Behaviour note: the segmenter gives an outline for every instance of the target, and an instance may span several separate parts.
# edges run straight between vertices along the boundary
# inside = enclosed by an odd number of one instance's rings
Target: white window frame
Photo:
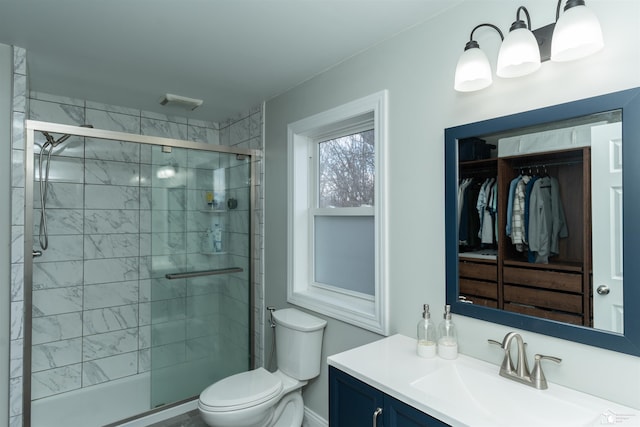
[[[387,91],[384,90],[301,120],[288,125],[288,240],[287,261],[288,265],[287,302],[294,304],[383,335],[389,335],[388,317],[387,236],[386,192],[387,184],[386,173],[387,131]],[[314,162],[318,139],[340,132],[362,128],[362,122],[368,120],[373,112],[375,178],[375,202],[373,208],[353,208],[352,213],[359,215],[368,212],[374,214],[375,246],[375,280],[373,296],[313,283],[313,215],[319,213],[343,215],[352,208],[342,208],[334,212],[329,209],[318,209],[316,203],[317,192],[314,188],[317,170]]]

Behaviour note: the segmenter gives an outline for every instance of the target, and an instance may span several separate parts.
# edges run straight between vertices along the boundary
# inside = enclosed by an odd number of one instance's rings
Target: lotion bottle
[[[417,353],[420,357],[427,358],[433,358],[436,354],[436,328],[430,318],[429,305],[424,303],[422,317],[417,326]]]
[[[458,345],[456,328],[452,321],[451,310],[450,305],[446,305],[445,308],[444,318],[438,327],[438,355],[444,359],[456,359],[458,355]]]

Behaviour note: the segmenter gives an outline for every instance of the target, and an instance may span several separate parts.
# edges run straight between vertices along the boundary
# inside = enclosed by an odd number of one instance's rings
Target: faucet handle
[[[531,379],[537,389],[543,390],[548,388],[547,382],[541,366],[541,360],[550,360],[557,363],[561,363],[562,359],[552,356],[543,355],[539,354],[535,354],[534,359],[535,360],[534,367],[531,373]]]
[[[488,339],[488,343],[499,346],[500,348],[504,350],[505,354],[501,367],[501,372],[512,373],[515,369],[511,357],[509,349],[503,347],[503,343],[492,339]]]
[[[534,357],[536,361],[541,360],[549,360],[553,361],[557,363],[561,363],[563,359],[552,356],[543,355],[539,354],[535,354]]]

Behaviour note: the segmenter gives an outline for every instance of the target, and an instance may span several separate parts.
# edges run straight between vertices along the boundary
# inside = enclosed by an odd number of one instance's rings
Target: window
[[[386,270],[384,212],[384,156],[386,141],[386,90],[293,123],[288,128],[289,164],[289,194],[288,301],[381,334],[387,334]]]

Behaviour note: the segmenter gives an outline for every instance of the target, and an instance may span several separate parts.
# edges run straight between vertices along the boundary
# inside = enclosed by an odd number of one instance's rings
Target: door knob
[[[597,290],[596,290],[599,295],[606,295],[610,293],[610,289],[608,286],[604,285],[599,285],[601,286],[598,286]]]

